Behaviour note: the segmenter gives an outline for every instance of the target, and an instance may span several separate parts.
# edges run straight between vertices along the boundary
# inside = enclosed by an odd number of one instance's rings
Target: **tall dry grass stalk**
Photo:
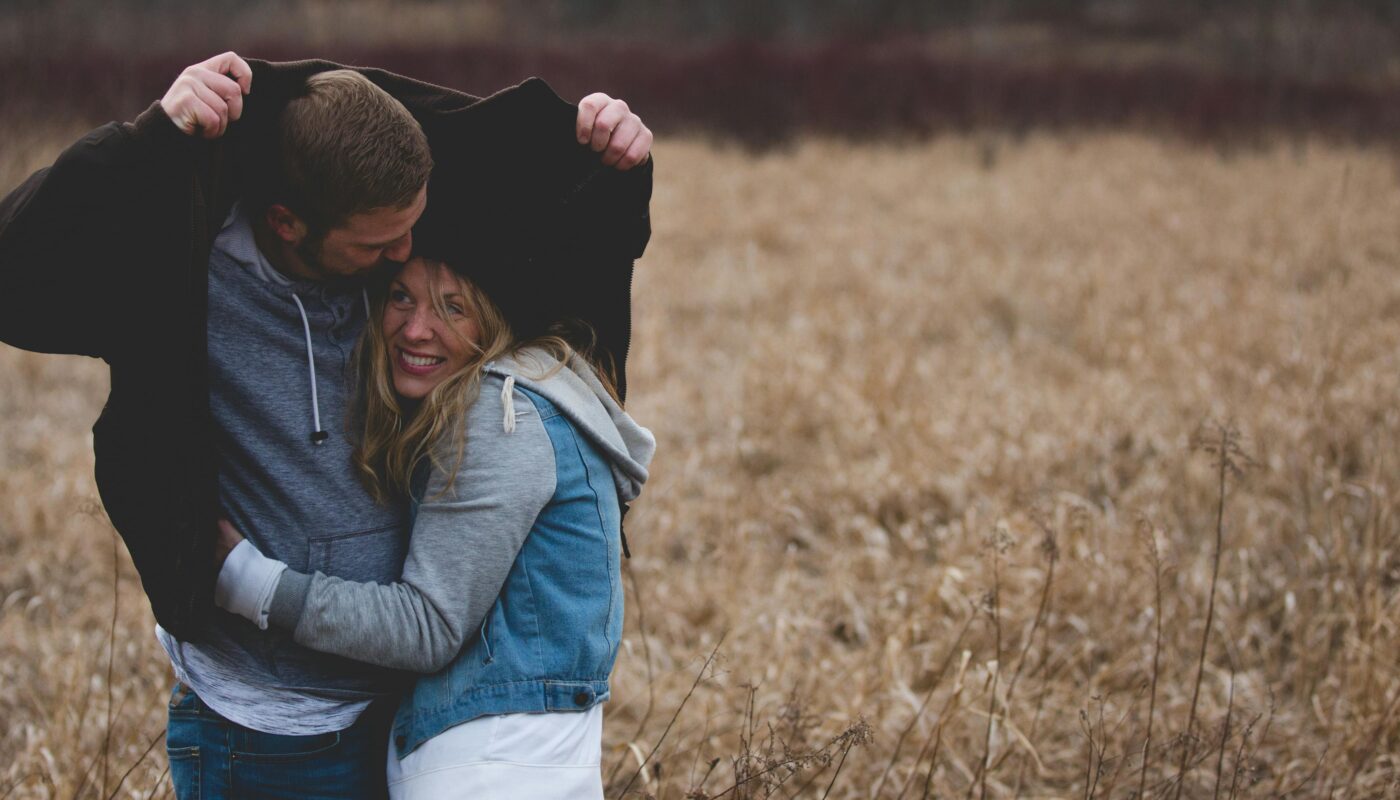
[[[1144,519],[1139,525],[1152,572],[1153,586],[1153,602],[1151,608],[1154,627],[1151,664],[1148,672],[1150,676],[1148,708],[1145,731],[1141,753],[1140,776],[1137,792],[1137,797],[1144,797],[1151,753],[1153,726],[1155,719],[1158,683],[1160,676],[1162,636],[1162,589],[1163,567],[1156,540],[1156,531],[1149,521]]]
[[[1193,683],[1192,698],[1183,737],[1183,744],[1175,786],[1175,797],[1180,799],[1185,783],[1186,771],[1191,759],[1194,730],[1209,641],[1211,637],[1220,564],[1224,543],[1224,518],[1227,490],[1227,478],[1241,474],[1241,463],[1247,461],[1239,442],[1240,433],[1233,425],[1217,424],[1211,429],[1198,433],[1193,446],[1212,455],[1218,475],[1216,512],[1210,577],[1205,616],[1195,679]],[[1230,713],[1233,707],[1234,673],[1232,666],[1229,684],[1230,688],[1220,754],[1222,759],[1229,732]]]
[[[631,610],[605,726],[610,797],[883,797],[1383,797],[1400,791],[1400,562],[1400,305],[1397,168],[1389,152],[1306,143],[1255,152],[1215,151],[1132,135],[1005,138],[988,163],[975,136],[905,144],[810,141],[762,156],[691,140],[659,145],[653,243],[637,274],[631,412],[656,430],[661,445],[651,484],[629,519]],[[158,739],[170,680],[130,561],[120,555],[114,608],[109,530],[91,482],[90,427],[106,392],[101,363],[0,351],[0,798],[161,796],[169,791]],[[1235,419],[1257,464],[1221,498],[1219,468],[1190,447],[1200,420]],[[6,187],[51,157],[75,129],[12,127],[0,168]],[[983,548],[988,530],[1005,536],[994,558]],[[1147,567],[1139,519],[1153,526]]]

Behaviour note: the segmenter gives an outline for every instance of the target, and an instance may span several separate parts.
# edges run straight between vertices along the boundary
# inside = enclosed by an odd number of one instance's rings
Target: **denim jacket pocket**
[[[494,657],[489,637],[492,614],[489,611],[481,626],[479,634],[483,650],[482,661],[482,665],[489,665],[494,661]],[[494,605],[492,610],[494,613]]]

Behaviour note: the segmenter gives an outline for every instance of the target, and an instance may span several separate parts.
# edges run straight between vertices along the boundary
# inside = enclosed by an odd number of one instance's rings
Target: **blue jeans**
[[[387,740],[392,703],[380,702],[371,706],[352,727],[342,731],[308,736],[288,736],[259,732],[230,721],[206,706],[192,690],[177,682],[170,699],[167,744],[171,776],[178,800],[195,800],[215,798],[324,798],[328,800],[380,800],[385,797]]]

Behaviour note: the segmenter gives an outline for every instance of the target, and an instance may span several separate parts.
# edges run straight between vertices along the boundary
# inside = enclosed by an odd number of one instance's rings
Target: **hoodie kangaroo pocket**
[[[407,544],[398,526],[387,526],[368,530],[315,537],[308,540],[308,570],[351,581],[387,583],[397,580],[401,573]]]

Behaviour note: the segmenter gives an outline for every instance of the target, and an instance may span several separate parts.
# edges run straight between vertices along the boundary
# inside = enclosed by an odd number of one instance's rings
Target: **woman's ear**
[[[280,239],[288,245],[295,246],[300,244],[307,234],[308,228],[304,221],[294,212],[282,204],[271,204],[266,211],[265,220],[270,230]]]

